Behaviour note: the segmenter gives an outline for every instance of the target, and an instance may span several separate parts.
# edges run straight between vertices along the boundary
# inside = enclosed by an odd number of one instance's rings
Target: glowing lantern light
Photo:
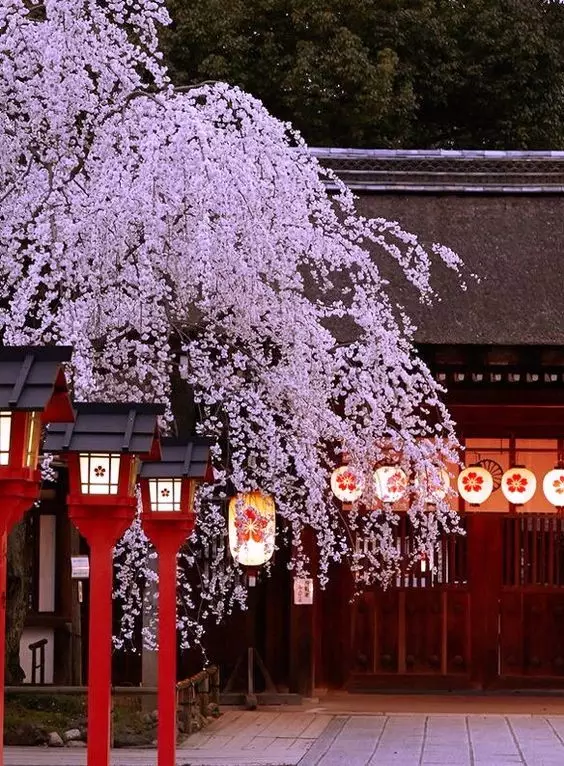
[[[357,470],[347,465],[343,465],[333,471],[331,475],[331,489],[336,498],[342,502],[349,503],[357,501],[361,496],[363,491],[364,485],[362,477]]]
[[[515,505],[521,505],[526,503],[532,498],[535,493],[537,484],[536,478],[532,471],[523,467],[512,467],[503,474],[501,482],[501,489],[504,496],[509,502]]]
[[[544,477],[543,482],[543,491],[548,502],[558,508],[564,507],[564,468],[555,468],[547,473]]]
[[[462,498],[471,505],[480,505],[488,499],[493,490],[493,477],[486,469],[478,465],[474,465],[466,468],[460,472],[457,482],[458,490]]]
[[[378,498],[384,502],[391,503],[399,501],[406,491],[408,481],[405,473],[399,466],[382,466],[374,472],[375,492]]]
[[[230,500],[229,507],[229,541],[231,554],[236,561],[243,566],[256,568],[266,563],[273,555],[275,543],[275,505],[272,497],[259,491],[240,494]]]
[[[448,472],[443,468],[432,474],[426,473],[421,482],[417,478],[416,483],[417,487],[422,482],[424,489],[424,499],[426,503],[431,504],[443,499],[447,496],[450,486],[450,478]]]

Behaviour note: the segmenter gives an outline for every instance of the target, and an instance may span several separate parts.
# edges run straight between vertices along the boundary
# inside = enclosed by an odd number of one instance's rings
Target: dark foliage
[[[238,84],[262,100],[273,114],[294,124],[312,145],[421,148],[551,149],[564,146],[564,5],[552,0],[275,0],[170,0],[168,4],[174,23],[162,38],[175,83],[185,85],[211,79]]]

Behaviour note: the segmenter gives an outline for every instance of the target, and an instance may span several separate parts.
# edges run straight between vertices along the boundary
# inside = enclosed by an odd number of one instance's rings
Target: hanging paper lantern
[[[450,488],[450,478],[448,472],[443,468],[434,473],[427,472],[422,479],[424,494],[424,501],[430,505],[445,498]],[[419,477],[416,481],[416,485],[420,485]]]
[[[535,493],[537,484],[535,474],[531,471],[523,467],[512,467],[503,474],[501,482],[501,489],[504,496],[509,502],[515,505],[522,505],[528,502],[532,498]]]
[[[471,505],[480,505],[488,499],[493,490],[493,479],[491,474],[484,468],[478,465],[474,465],[466,468],[460,472],[457,482],[458,490],[462,498]]]
[[[564,507],[564,468],[557,468],[550,471],[544,476],[543,483],[543,491],[545,496],[549,503],[559,508]]]
[[[405,493],[407,486],[407,477],[404,471],[398,466],[382,466],[376,470],[374,474],[375,492],[378,498],[384,502],[393,503],[399,501]]]
[[[275,543],[275,505],[272,497],[259,491],[240,494],[230,500],[229,505],[229,541],[231,554],[236,561],[243,566],[256,567],[265,564],[273,555]]]
[[[335,496],[342,502],[351,503],[356,501],[361,497],[363,490],[363,482],[362,477],[357,470],[347,465],[343,465],[333,471],[331,475],[331,488]]]

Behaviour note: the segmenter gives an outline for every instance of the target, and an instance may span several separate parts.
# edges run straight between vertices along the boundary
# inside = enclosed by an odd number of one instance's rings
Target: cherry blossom
[[[244,596],[226,554],[224,498],[228,492],[260,489],[274,496],[281,530],[292,541],[297,573],[307,567],[300,536],[305,526],[314,529],[319,549],[319,577],[325,582],[330,561],[354,556],[357,534],[372,535],[374,555],[362,574],[367,582],[385,581],[399,564],[393,507],[374,515],[359,513],[361,503],[370,508],[373,469],[393,450],[410,481],[411,515],[417,550],[433,546],[442,530],[458,529],[457,514],[438,499],[430,521],[418,476],[434,475],[458,454],[452,422],[441,400],[441,390],[413,348],[413,325],[389,297],[378,264],[394,259],[424,301],[433,299],[429,270],[432,258],[459,272],[462,263],[450,249],[434,244],[428,251],[396,222],[358,216],[352,194],[329,171],[322,169],[298,134],[268,113],[259,101],[235,87],[219,83],[185,90],[173,88],[158,49],[157,28],[170,20],[161,0],[43,0],[1,0],[0,15],[0,341],[7,344],[70,344],[75,350],[70,371],[76,400],[166,401],[168,423],[193,397],[200,431],[218,439],[215,454],[217,485],[199,495],[198,528],[182,563],[198,570],[200,587],[186,581],[182,602],[190,614],[199,587],[207,612],[219,618]],[[120,592],[135,613],[134,571],[151,556],[137,522],[118,547]],[[368,489],[345,517],[330,491],[329,476],[343,453]],[[171,381],[182,378],[186,388],[173,401]],[[200,631],[202,612],[197,611],[192,629]]]

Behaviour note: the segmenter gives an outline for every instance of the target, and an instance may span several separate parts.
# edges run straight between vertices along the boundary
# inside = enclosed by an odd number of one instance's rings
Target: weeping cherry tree
[[[199,431],[215,438],[216,484],[199,497],[198,529],[183,554],[188,568],[198,562],[198,549],[215,550],[198,584],[184,577],[182,590],[184,639],[199,637],[206,614],[222,615],[244,596],[235,566],[224,557],[225,515],[222,499],[233,493],[260,488],[274,496],[280,525],[292,542],[294,571],[303,572],[309,567],[301,542],[303,529],[313,530],[319,552],[318,577],[325,582],[331,560],[349,560],[363,583],[388,582],[402,563],[396,540],[397,515],[393,507],[374,503],[371,478],[375,465],[392,455],[410,478],[410,515],[416,541],[415,555],[433,548],[440,533],[458,529],[456,514],[440,499],[430,514],[421,475],[436,475],[442,465],[456,459],[457,443],[439,388],[413,347],[413,327],[387,294],[379,266],[392,258],[426,301],[433,297],[429,268],[433,258],[458,271],[462,263],[446,246],[426,248],[395,222],[358,216],[351,193],[312,157],[300,135],[268,113],[254,97],[222,82],[175,90],[158,50],[157,29],[170,21],[162,0],[1,0],[0,13],[0,341],[4,344],[70,344],[75,349],[70,373],[76,400],[159,401],[169,405],[164,430],[173,428],[173,409],[194,406]],[[129,630],[140,592],[138,573],[151,577],[150,552],[136,522],[118,547],[120,595],[128,601]],[[343,456],[366,478],[362,501],[345,515],[330,493],[329,474]],[[173,381],[183,378],[191,400],[172,402]],[[355,541],[360,536],[371,537],[370,553],[360,560]]]

